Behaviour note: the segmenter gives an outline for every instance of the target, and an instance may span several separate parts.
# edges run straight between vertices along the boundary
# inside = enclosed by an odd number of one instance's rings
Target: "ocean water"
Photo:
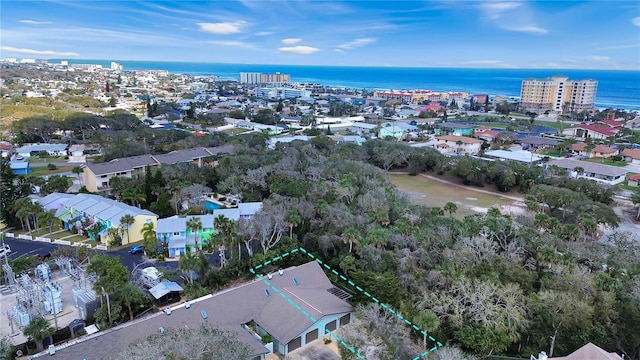
[[[125,70],[148,70],[152,69],[167,70],[172,73],[209,76],[214,75],[221,79],[239,79],[239,72],[250,72],[273,73],[278,72],[290,74],[292,82],[319,83],[326,86],[373,90],[382,89],[404,90],[411,89],[427,89],[437,91],[463,91],[471,93],[486,93],[494,95],[519,96],[522,80],[531,77],[541,78],[559,74],[567,76],[571,79],[579,79],[590,78],[598,81],[596,107],[635,110],[640,110],[640,71],[555,69],[490,69],[468,68],[419,68],[397,67],[367,67],[272,65],[214,63],[143,61],[124,61],[113,60],[123,65]],[[109,67],[111,61],[99,60],[75,60],[69,63],[94,63]]]

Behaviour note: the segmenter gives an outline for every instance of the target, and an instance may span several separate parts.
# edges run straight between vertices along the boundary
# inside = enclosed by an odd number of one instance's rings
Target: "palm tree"
[[[200,218],[195,217],[191,217],[187,222],[186,224],[188,229],[192,231],[194,234],[195,249],[199,249],[197,238],[197,233],[202,227],[202,223],[200,219]]]
[[[140,289],[129,282],[127,282],[119,288],[117,292],[117,296],[121,299],[122,303],[127,307],[129,315],[129,320],[132,321],[134,320],[133,308],[132,307],[134,304],[141,303],[144,301],[145,294],[141,292]]]
[[[83,173],[84,169],[84,168],[80,166],[77,166],[73,168],[72,171],[77,177],[81,186],[82,186],[82,179],[80,175],[81,174]]]
[[[33,340],[36,344],[38,350],[43,350],[43,339],[55,333],[55,329],[49,324],[47,320],[42,317],[38,317],[31,320],[27,326],[23,330],[23,334]]]
[[[153,222],[148,222],[143,225],[141,229],[141,233],[143,237],[143,246],[146,256],[156,256],[158,249],[158,240],[156,231],[155,231]]]
[[[292,238],[292,231],[294,227],[297,227],[302,220],[300,216],[296,210],[290,210],[287,214],[285,220],[289,226],[290,228],[290,238]]]
[[[488,209],[487,214],[488,217],[498,217],[502,216],[501,210],[500,209],[495,207],[492,207]]]
[[[120,219],[121,227],[122,225],[125,230],[126,228],[127,239],[127,243],[131,242],[130,241],[129,232],[130,226],[134,224],[135,222],[135,218],[130,214],[124,214]]]
[[[357,244],[361,239],[362,237],[360,233],[356,228],[350,227],[344,231],[341,237],[342,237],[343,241],[345,244],[349,243],[349,253],[351,253],[353,245],[355,242]]]
[[[426,342],[427,334],[435,331],[438,327],[438,318],[433,312],[427,311],[421,311],[418,315],[414,320],[417,326],[421,328],[423,336],[423,347],[426,351]]]
[[[597,229],[597,223],[593,218],[588,216],[583,216],[579,221],[579,225],[578,225],[583,231],[585,235],[583,239],[585,242],[586,240],[587,235],[592,236],[596,233]]]
[[[55,216],[55,209],[51,209],[47,211],[43,211],[39,216],[39,220],[42,224],[46,224],[49,230],[49,236],[51,236],[53,229],[54,221],[58,220]]]

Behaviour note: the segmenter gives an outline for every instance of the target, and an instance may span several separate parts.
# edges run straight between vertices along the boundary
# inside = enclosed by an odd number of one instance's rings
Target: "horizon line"
[[[270,66],[312,67],[340,67],[379,68],[412,68],[427,69],[431,68],[454,69],[510,70],[546,70],[557,71],[561,70],[578,71],[582,70],[591,71],[625,71],[640,72],[640,68],[571,68],[521,67],[507,66],[503,67],[497,66],[493,67],[471,66],[441,65],[431,65],[427,66],[411,65],[338,65],[316,64],[287,64],[265,63],[218,62],[198,61],[170,60],[148,60],[118,59],[100,59],[78,58],[69,58],[54,57],[50,58],[34,58],[37,60],[63,60],[71,62],[82,61],[121,62],[153,62],[197,64],[223,64],[227,65]],[[0,60],[8,59],[3,56]],[[29,57],[20,57],[24,59]]]

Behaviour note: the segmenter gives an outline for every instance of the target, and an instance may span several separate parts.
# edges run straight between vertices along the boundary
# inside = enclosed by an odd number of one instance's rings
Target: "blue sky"
[[[451,0],[429,1],[332,1],[310,0],[281,1],[255,0],[203,2],[199,1],[46,1],[2,0],[0,7],[0,57],[179,61],[267,64],[376,66],[623,69],[640,70],[640,1],[465,1]]]

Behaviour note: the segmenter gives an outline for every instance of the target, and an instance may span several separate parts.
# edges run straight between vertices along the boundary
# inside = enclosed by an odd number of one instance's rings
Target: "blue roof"
[[[11,161],[10,163],[10,167],[12,170],[27,169],[30,167],[29,162],[23,161]]]

